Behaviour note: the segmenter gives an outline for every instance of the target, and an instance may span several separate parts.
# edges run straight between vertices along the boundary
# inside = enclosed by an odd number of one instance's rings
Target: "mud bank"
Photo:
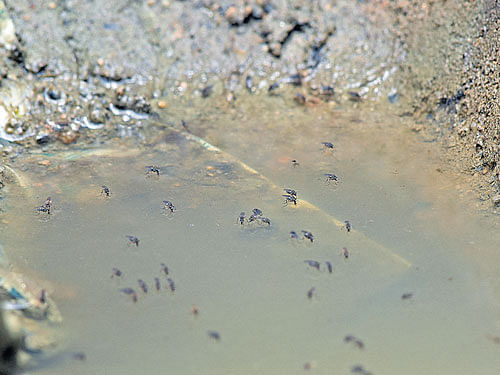
[[[493,1],[316,1],[269,1],[265,0],[235,1],[94,1],[84,2],[67,0],[54,2],[6,1],[2,16],[4,21],[12,20],[12,26],[4,23],[2,58],[2,101],[7,104],[2,114],[3,152],[11,154],[51,143],[100,142],[124,133],[134,134],[133,126],[142,114],[161,113],[183,104],[182,99],[195,100],[199,109],[223,102],[238,106],[240,97],[254,95],[265,101],[269,95],[288,96],[296,99],[295,105],[327,103],[340,106],[362,101],[365,107],[391,107],[397,113],[414,117],[419,123],[414,130],[427,132],[444,143],[443,155],[453,169],[475,176],[472,180],[481,199],[490,204],[498,201],[498,114],[498,74],[494,68],[498,54],[498,4]],[[140,115],[128,117],[125,132],[122,117],[128,109]]]

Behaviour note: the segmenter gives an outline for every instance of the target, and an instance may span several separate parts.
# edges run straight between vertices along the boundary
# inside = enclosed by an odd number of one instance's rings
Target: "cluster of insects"
[[[175,283],[171,277],[169,277],[169,269],[163,262],[161,265],[161,272],[165,275],[168,287],[173,294],[176,289]],[[121,292],[127,295],[129,295],[134,303],[138,301],[138,295],[135,289],[130,287],[120,288]],[[139,288],[144,294],[148,294],[149,288],[147,283],[142,279],[138,279],[137,282]],[[123,272],[117,268],[115,266],[112,270],[111,278],[123,278]],[[156,291],[160,291],[162,287],[161,285],[161,281],[159,277],[153,277],[153,285]]]
[[[150,280],[139,278],[136,282],[136,286],[128,286],[119,289],[119,292],[129,297],[135,304],[139,299],[139,295],[147,295],[152,290],[158,292],[163,288],[175,294],[176,286],[174,281],[170,276],[170,271],[166,264],[161,263],[160,272],[163,274],[159,276],[153,276]],[[272,222],[268,217],[264,216],[262,210],[258,208],[254,208],[248,217],[245,212],[241,212],[237,218],[237,222],[242,226],[255,224],[270,227]],[[329,261],[320,262],[316,260],[307,259],[303,262],[308,266],[318,271],[333,273],[333,264]],[[298,200],[298,195],[296,189],[284,188],[282,196],[284,199],[284,206],[292,205],[297,206]],[[289,235],[292,240],[310,241],[312,244],[315,238],[312,232],[305,230],[299,231],[290,231]],[[150,165],[146,167],[146,177],[160,177],[161,169],[156,165]],[[49,196],[41,206],[37,207],[37,212],[51,213],[52,205],[52,200]],[[351,343],[359,349],[364,349],[364,342],[353,336],[347,336],[343,339],[347,343]],[[170,215],[176,212],[176,206],[169,200],[163,200],[163,210]],[[119,279],[123,281],[124,274],[120,269],[113,267],[111,273],[111,278]],[[126,235],[127,240],[129,245],[139,247],[140,241],[138,237],[131,235]],[[326,182],[338,182],[340,178],[336,175],[331,173],[325,173]],[[220,341],[221,337],[220,333],[216,331],[210,330],[206,334],[215,341]],[[102,184],[100,194],[108,199],[111,195],[111,190],[105,185]],[[316,289],[314,286],[307,290],[306,296],[309,300],[313,299],[316,293]],[[334,150],[334,144],[330,142],[321,142],[325,150]],[[199,313],[199,308],[194,304],[190,312],[196,317]],[[353,368],[353,372],[368,375],[363,368]],[[347,232],[351,232],[351,223],[347,220],[344,222]],[[349,258],[349,251],[344,247],[342,253],[345,259]],[[299,162],[294,159],[290,162],[292,167],[296,167],[300,166]],[[401,296],[403,299],[411,298],[411,294]],[[44,293],[41,298],[45,299]],[[186,127],[184,121],[182,126]]]
[[[314,242],[314,235],[310,232],[306,230],[301,230],[300,232],[293,230],[288,233],[290,237],[293,241],[308,240],[312,243]],[[285,198],[284,204],[285,206],[291,203],[297,206],[297,192],[292,189],[284,189],[286,194],[281,195]],[[330,173],[325,173],[322,175],[326,178],[325,182],[329,184],[332,182],[337,183],[341,180],[336,174]],[[319,271],[321,270],[321,262],[314,260],[305,260],[304,262],[309,266]],[[331,152],[335,149],[335,145],[331,142],[324,141],[326,142],[320,142],[326,152]],[[333,267],[330,261],[325,261],[326,270],[329,274],[333,272]],[[352,228],[351,224],[349,220],[344,220],[344,226],[347,232],[351,232]],[[316,289],[313,287],[307,291],[307,296],[310,300],[314,296]],[[347,248],[343,246],[342,253],[344,259],[348,259],[350,255]],[[297,167],[300,165],[296,159],[291,160],[291,167]],[[361,341],[355,341],[355,345],[360,345]]]
[[[324,175],[326,178],[325,182],[327,183],[334,182],[339,182],[339,178],[337,175],[330,173],[325,173]],[[321,142],[321,143],[326,151],[333,151],[335,147],[333,143],[329,142]]]
[[[161,263],[161,272],[165,275],[168,287],[172,293],[175,292],[176,288],[174,280],[169,277],[169,270],[165,263]],[[138,302],[138,295],[135,289],[131,287],[120,288],[121,292],[130,296],[133,302]],[[160,172],[160,168],[155,165],[146,166],[146,175],[155,175],[159,178]],[[142,279],[138,279],[137,282],[138,287],[144,294],[148,293],[150,289],[147,283]],[[129,245],[139,247],[140,239],[133,235],[126,235]],[[175,205],[170,201],[164,199],[163,204],[164,209],[172,213],[175,211]],[[113,266],[111,278],[122,278],[124,272]],[[153,286],[158,292],[162,287],[160,277],[153,277]],[[111,193],[110,189],[105,185],[101,185],[101,196],[110,197]]]
[[[271,225],[271,222],[269,218],[263,216],[263,211],[257,208],[254,208],[251,215],[247,218],[245,212],[241,212],[239,216],[238,217],[238,221],[240,225],[244,225],[245,223],[249,224],[255,222],[255,223]]]

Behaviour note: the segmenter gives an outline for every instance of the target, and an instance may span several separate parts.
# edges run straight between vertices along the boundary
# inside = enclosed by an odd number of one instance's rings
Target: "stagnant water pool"
[[[447,173],[438,156],[436,143],[424,142],[396,117],[357,110],[344,112],[312,108],[288,113],[279,109],[260,116],[258,109],[248,108],[242,113],[228,111],[227,116],[203,116],[189,122],[190,130],[204,139],[183,131],[155,127],[147,141],[139,144],[122,140],[91,149],[74,149],[53,154],[42,152],[19,158],[11,165],[23,182],[11,187],[3,205],[2,243],[14,270],[38,280],[58,305],[64,321],[46,328],[58,337],[56,348],[34,358],[27,370],[37,374],[130,374],[141,373],[204,374],[435,374],[497,374],[500,369],[500,286],[499,217],[475,214],[457,175]],[[51,213],[36,211],[51,196]],[[296,190],[296,206],[291,198],[283,189]],[[140,287],[138,279],[147,284],[147,293]],[[251,217],[255,207],[263,213]],[[138,245],[126,236],[138,237]],[[169,200],[175,209],[164,206]]]

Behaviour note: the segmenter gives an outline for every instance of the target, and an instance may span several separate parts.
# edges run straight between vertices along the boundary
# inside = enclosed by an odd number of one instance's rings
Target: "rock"
[[[500,194],[498,194],[492,197],[492,202],[494,205],[495,206],[500,206]]]
[[[13,23],[5,6],[3,1],[0,1],[0,46],[1,46],[9,50],[13,50],[18,42],[15,33],[15,28]]]
[[[10,375],[17,372],[18,362],[18,353],[22,345],[23,337],[19,320],[16,316],[9,311],[4,311],[0,308],[0,351],[1,355],[0,360],[0,374]],[[0,305],[4,302],[1,295],[0,297]]]

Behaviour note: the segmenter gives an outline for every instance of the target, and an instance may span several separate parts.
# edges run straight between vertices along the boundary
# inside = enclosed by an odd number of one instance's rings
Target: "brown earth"
[[[169,118],[174,124],[182,120],[175,108],[190,104],[195,111],[223,102],[237,107],[241,98],[251,95],[262,101],[273,95],[296,97],[296,105],[325,103],[339,107],[357,105],[368,108],[383,108],[415,119],[413,129],[426,138],[443,144],[443,157],[450,169],[462,172],[485,205],[499,204],[499,139],[498,6],[497,1],[427,0],[290,1],[280,0],[116,1],[96,0],[83,2],[72,0],[48,1],[6,0],[3,18],[13,20],[17,39],[1,48],[2,103],[9,97],[22,97],[21,104],[11,103],[6,118],[0,121],[3,130],[2,150],[9,158],[33,148],[57,148],[64,144],[98,143],[125,134],[138,134],[148,118]]]

